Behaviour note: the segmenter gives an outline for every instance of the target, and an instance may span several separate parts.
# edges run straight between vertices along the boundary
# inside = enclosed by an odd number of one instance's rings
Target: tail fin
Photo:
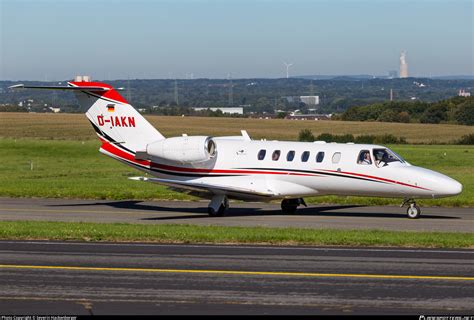
[[[12,89],[26,88],[56,90],[66,90],[74,92],[81,106],[87,110],[86,115],[101,139],[114,144],[119,144],[125,149],[134,153],[138,151],[146,149],[146,145],[152,142],[164,139],[164,136],[159,132],[139,113],[111,86],[105,83],[97,82],[83,81],[80,76],[78,81],[68,82],[68,86],[26,86],[22,84],[11,86]]]
[[[98,82],[68,82],[69,88],[73,89],[80,104],[85,109],[87,109],[86,115],[99,137],[113,143],[119,143],[124,147],[134,152],[145,149],[147,144],[159,140],[164,139],[164,136],[159,132],[110,85]],[[97,88],[103,88],[98,91]]]

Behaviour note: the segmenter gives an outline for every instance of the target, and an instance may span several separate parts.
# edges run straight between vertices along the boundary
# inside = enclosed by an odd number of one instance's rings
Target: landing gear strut
[[[299,205],[303,205],[306,207],[307,207],[306,203],[305,203],[303,198],[298,198],[294,199],[283,199],[281,203],[281,208],[283,213],[287,214],[291,214],[295,213],[297,208]]]
[[[405,199],[401,206],[402,207],[406,205],[407,204],[409,205],[407,209],[407,217],[411,219],[417,219],[419,218],[421,214],[421,210],[419,206],[416,205],[416,201],[413,199]]]
[[[228,198],[224,195],[215,195],[212,199],[208,206],[208,214],[213,217],[219,217],[224,215],[226,210],[229,208],[229,203]]]

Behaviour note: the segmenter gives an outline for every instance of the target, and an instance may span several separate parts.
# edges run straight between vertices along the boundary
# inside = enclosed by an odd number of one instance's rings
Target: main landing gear
[[[208,214],[212,217],[219,217],[224,215],[226,210],[229,208],[229,203],[228,198],[224,195],[215,195],[212,199],[208,206]]]
[[[298,206],[301,205],[307,206],[303,198],[298,198],[294,199],[283,199],[281,203],[281,208],[283,213],[287,214],[291,214],[295,213]]]
[[[407,217],[411,219],[417,219],[419,218],[421,214],[421,210],[419,206],[416,205],[416,201],[413,199],[405,199],[403,203],[402,203],[400,207],[402,207],[408,204],[407,213]]]

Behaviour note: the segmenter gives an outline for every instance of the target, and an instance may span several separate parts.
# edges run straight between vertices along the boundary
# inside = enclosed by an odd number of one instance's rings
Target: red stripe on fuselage
[[[247,170],[223,169],[215,169],[193,168],[187,168],[172,166],[155,163],[149,162],[151,161],[135,160],[134,156],[124,151],[114,144],[111,143],[101,137],[99,137],[103,143],[101,148],[110,153],[118,157],[129,161],[138,164],[153,168],[161,169],[169,171],[173,171],[183,173],[196,173],[219,174],[267,174],[282,175],[305,176],[319,176],[314,174],[308,174],[288,172],[257,171]]]
[[[114,144],[109,142],[103,138],[99,137],[103,143],[101,148],[118,157],[129,161],[138,164],[148,167],[177,172],[182,173],[194,173],[213,174],[264,174],[281,175],[304,176],[320,176],[316,174],[307,174],[291,172],[281,172],[269,171],[249,170],[227,169],[215,169],[193,168],[186,168],[154,163],[150,161],[140,160],[136,160],[133,155],[124,151]],[[363,177],[406,186],[426,190],[431,190],[425,188],[404,183],[399,181],[363,174],[343,171],[339,172],[334,170],[321,170],[323,171],[346,174],[350,175]]]
[[[425,188],[413,185],[412,185],[398,181],[384,178],[368,175],[357,173],[341,171],[329,170],[321,170],[324,171],[338,173],[348,174],[350,175],[364,177],[378,180],[392,183],[410,187],[426,190],[430,191],[430,189]]]
[[[201,173],[218,173],[241,174],[267,174],[286,175],[309,176],[316,176],[313,174],[307,174],[288,172],[261,171],[244,170],[228,169],[210,169],[192,168],[188,168],[178,167],[153,163],[152,162],[152,167],[160,168],[161,169],[180,172]]]

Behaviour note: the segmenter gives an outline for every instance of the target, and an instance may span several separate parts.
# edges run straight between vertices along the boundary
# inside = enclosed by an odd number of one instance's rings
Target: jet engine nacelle
[[[212,138],[208,136],[183,136],[179,137],[173,137],[151,143],[147,145],[146,152],[148,155],[165,159],[170,161],[174,161],[186,163],[203,162],[210,160],[216,155],[216,145]]]

